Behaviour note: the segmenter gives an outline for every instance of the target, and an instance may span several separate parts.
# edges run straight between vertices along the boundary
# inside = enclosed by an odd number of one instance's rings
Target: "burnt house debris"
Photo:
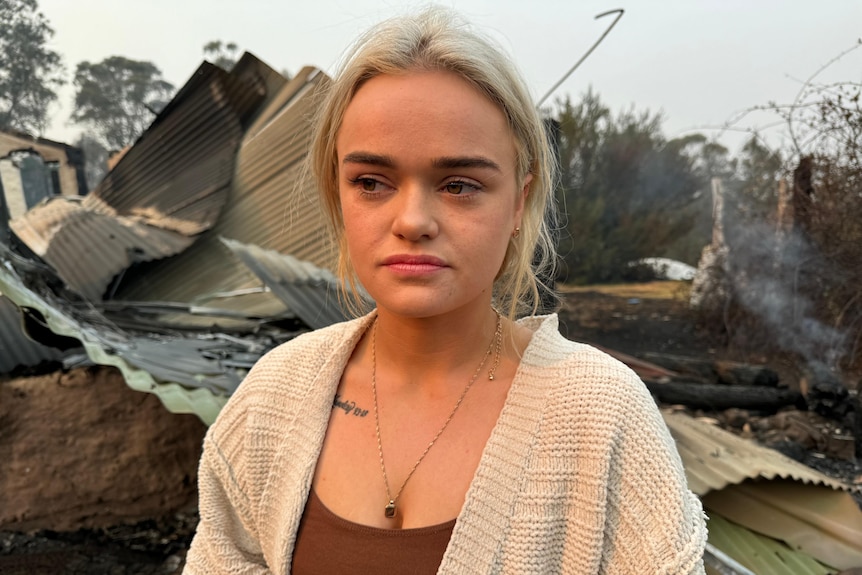
[[[346,319],[333,270],[336,256],[325,234],[326,222],[303,171],[317,98],[330,80],[318,68],[306,67],[289,80],[247,52],[230,72],[204,62],[145,132],[92,191],[85,194],[82,157],[72,147],[0,133],[0,231],[0,373],[48,360],[67,366],[94,364],[117,367],[130,389],[155,395],[170,412],[192,414],[210,424],[254,362],[270,349],[300,333]],[[774,444],[787,439],[846,461],[859,457],[859,431],[847,435],[848,426],[859,425],[858,398],[815,370],[802,390],[787,389],[775,373],[757,366],[702,361],[668,356],[637,358],[616,354],[639,374],[663,405],[666,422],[678,445],[691,489],[701,497],[712,522],[707,562],[716,573],[829,573],[862,565],[862,513],[852,498],[861,485],[831,478],[740,435],[781,431]],[[727,249],[719,229],[712,266],[724,274]],[[717,412],[734,435],[709,422],[709,416],[691,417],[692,408]],[[835,423],[833,431],[806,416],[788,416],[810,413]],[[672,404],[688,404],[689,409],[667,408]],[[720,184],[714,186],[720,206]]]
[[[204,62],[150,126],[91,193],[81,198],[53,194],[7,222],[13,240],[0,243],[0,291],[19,307],[38,315],[47,331],[79,340],[89,362],[119,367],[132,388],[157,394],[171,411],[193,413],[210,423],[249,367],[263,352],[301,331],[343,319],[331,272],[332,253],[325,238],[323,217],[308,189],[299,188],[315,96],[327,77],[312,67],[301,70],[290,82],[251,54],[245,54],[230,73]],[[9,362],[33,360],[18,352]]]
[[[41,202],[55,196],[80,199],[87,191],[84,175],[84,159],[81,150],[65,144],[12,131],[0,131],[0,243],[7,244],[15,240],[9,229],[9,220],[21,216]],[[59,362],[64,356],[63,351],[53,346],[42,345],[25,336],[21,326],[30,318],[0,291],[0,373],[9,373],[21,366],[36,365],[45,362]]]
[[[753,380],[754,386],[701,387],[696,391],[673,380],[665,386],[651,384],[650,389],[664,400],[701,408],[746,408],[775,411],[784,406],[796,406],[832,422],[835,432],[829,432],[829,442],[843,458],[862,458],[862,421],[858,385],[848,387],[838,374],[859,371],[859,338],[850,337],[852,326],[859,324],[858,283],[852,276],[858,269],[857,242],[849,237],[838,198],[845,191],[828,163],[806,156],[800,158],[790,181],[777,181],[777,205],[769,217],[752,218],[749,213],[754,208],[713,180],[713,234],[711,244],[704,249],[691,292],[691,304],[706,320],[721,324],[727,340],[759,340],[758,348],[766,348],[799,366],[798,384],[791,390],[778,385],[777,378]],[[682,364],[680,371],[722,380],[721,370],[705,373]],[[653,360],[672,368],[659,357]]]
[[[84,173],[83,155],[81,150],[68,145],[41,138],[35,138],[20,132],[0,131],[0,225],[4,238],[8,237],[8,220],[20,216],[43,200],[53,196],[61,195],[66,197],[83,196],[87,191]]]

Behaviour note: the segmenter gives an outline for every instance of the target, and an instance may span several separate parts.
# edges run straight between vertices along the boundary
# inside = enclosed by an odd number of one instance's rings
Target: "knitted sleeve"
[[[205,441],[198,477],[200,522],[188,553],[183,575],[216,575],[225,574],[264,575],[270,573],[264,560],[252,518],[251,507],[229,463],[215,440],[209,434]]]
[[[629,399],[619,406],[622,410],[613,449],[613,455],[608,481],[608,513],[605,537],[606,545],[602,572],[607,574],[650,573],[665,575],[699,575],[704,573],[702,557],[707,535],[704,516],[699,499],[688,489],[680,457],[662,417],[640,379],[631,372],[621,385]]]

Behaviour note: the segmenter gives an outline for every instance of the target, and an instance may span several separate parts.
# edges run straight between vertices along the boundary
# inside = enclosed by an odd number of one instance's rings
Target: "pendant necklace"
[[[397,509],[396,503],[407,483],[419,465],[449,424],[462,403],[467,393],[477,379],[479,374],[491,354],[495,355],[494,361],[488,372],[488,380],[494,380],[496,370],[499,365],[502,343],[502,319],[500,313],[494,310],[497,318],[494,336],[479,364],[445,421],[414,464],[394,496],[392,495],[384,461],[380,429],[376,377],[376,342],[377,318],[375,318],[372,334],[372,369],[371,380],[374,403],[375,429],[380,463],[388,500],[384,513],[386,518],[395,518]]]

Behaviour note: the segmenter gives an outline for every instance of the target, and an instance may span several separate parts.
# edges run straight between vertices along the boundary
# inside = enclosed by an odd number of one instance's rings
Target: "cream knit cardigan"
[[[681,461],[656,406],[640,380],[627,367],[591,347],[571,342],[559,335],[556,315],[522,321],[535,332],[523,357],[499,419],[489,439],[439,569],[439,574],[701,574],[706,530],[700,502],[686,487]],[[335,391],[349,356],[370,321],[370,316],[307,333],[273,350],[257,363],[207,433],[199,474],[201,520],[187,558],[184,574],[287,574],[300,521],[331,412]]]

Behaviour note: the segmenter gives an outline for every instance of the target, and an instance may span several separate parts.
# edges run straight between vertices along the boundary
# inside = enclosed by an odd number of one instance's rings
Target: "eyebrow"
[[[492,169],[498,171],[502,171],[499,165],[495,162],[485,157],[478,156],[476,157],[446,157],[438,158],[433,161],[434,168],[445,168],[449,169],[456,168],[479,168]]]
[[[433,167],[438,169],[477,168],[491,169],[500,172],[502,171],[499,165],[495,162],[487,158],[481,156],[471,157],[466,156],[464,157],[458,156],[456,157],[446,157],[436,158],[432,163]],[[391,168],[395,168],[395,162],[390,156],[359,151],[357,152],[352,152],[344,156],[341,164],[363,164]]]
[[[371,165],[389,168],[395,168],[395,161],[389,156],[360,151],[347,154],[342,160],[342,164],[346,164],[350,163]]]

